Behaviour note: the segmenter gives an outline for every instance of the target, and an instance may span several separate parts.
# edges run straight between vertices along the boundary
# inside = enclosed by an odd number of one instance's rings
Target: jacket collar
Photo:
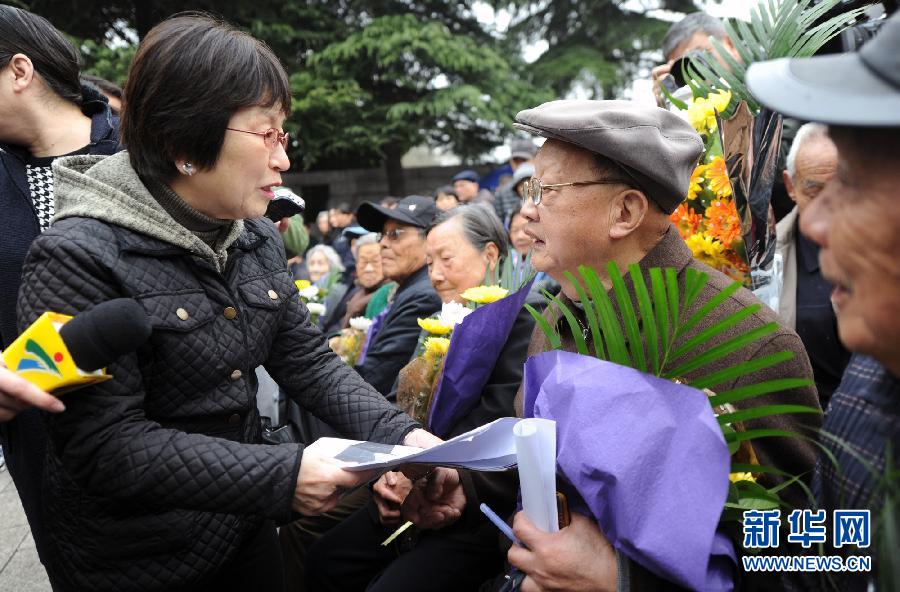
[[[408,277],[406,281],[401,284],[396,291],[395,296],[398,296],[405,291],[414,287],[423,282],[427,282],[430,288],[430,280],[428,279],[427,266],[423,266]]]

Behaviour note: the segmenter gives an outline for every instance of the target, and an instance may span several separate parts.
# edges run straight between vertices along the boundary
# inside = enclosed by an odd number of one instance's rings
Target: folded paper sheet
[[[392,469],[405,464],[418,464],[461,468],[482,471],[504,471],[516,465],[516,451],[513,428],[520,420],[516,418],[501,418],[455,437],[437,446],[428,449],[333,438],[321,438],[306,449],[344,462],[346,470],[355,471],[374,469]]]

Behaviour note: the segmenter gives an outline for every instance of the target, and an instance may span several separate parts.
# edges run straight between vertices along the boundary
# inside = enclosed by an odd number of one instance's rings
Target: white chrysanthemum
[[[443,304],[439,318],[442,323],[454,326],[462,321],[472,310],[461,304],[452,301]]]
[[[349,323],[351,328],[357,330],[367,333],[373,321],[372,320],[362,316],[356,317],[350,319]]]
[[[322,316],[325,312],[325,305],[320,303],[311,302],[307,303],[307,307],[311,315],[315,315]]]
[[[307,300],[318,298],[319,293],[319,289],[316,285],[312,285],[299,291],[301,297]]]

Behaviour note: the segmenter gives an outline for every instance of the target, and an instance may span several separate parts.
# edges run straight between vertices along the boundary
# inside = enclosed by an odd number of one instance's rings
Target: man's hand
[[[454,469],[442,468],[437,468],[425,479],[421,479],[415,482],[411,491],[402,506],[402,514],[404,518],[422,529],[440,529],[456,522],[461,516],[466,504],[466,499],[458,471]]]
[[[380,522],[387,526],[400,524],[401,512],[401,506],[412,488],[412,482],[400,472],[386,472],[373,486],[374,501],[378,509]]]
[[[0,423],[8,421],[15,417],[18,413],[28,408],[35,407],[52,412],[62,412],[65,408],[60,400],[40,389],[28,381],[11,371],[7,370],[5,364],[0,359]]]
[[[307,516],[321,514],[334,508],[337,504],[341,493],[345,490],[361,485],[374,477],[376,473],[372,471],[351,472],[343,469],[340,463],[334,459],[320,456],[306,451],[303,455],[295,489],[292,507],[295,511]]]
[[[653,82],[653,91],[658,107],[667,108],[666,99],[661,90],[662,78],[670,74],[671,70],[672,62],[654,67],[651,71],[651,75]]]
[[[520,588],[522,592],[558,591],[577,592],[603,592],[616,590],[617,569],[615,551],[592,519],[573,513],[570,525],[555,533],[545,533],[538,529],[520,511],[514,519],[513,532],[525,547],[513,545],[508,552],[508,561],[527,575]]]

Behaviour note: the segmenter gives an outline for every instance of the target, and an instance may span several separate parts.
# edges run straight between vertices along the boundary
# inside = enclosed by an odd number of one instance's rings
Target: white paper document
[[[346,464],[346,469],[352,471],[375,469],[391,469],[406,464],[418,464],[460,468],[481,471],[502,471],[517,465],[516,444],[512,429],[521,419],[507,417],[501,418],[453,438],[439,445],[428,449],[333,438],[320,438],[306,449],[324,456],[332,457]]]

